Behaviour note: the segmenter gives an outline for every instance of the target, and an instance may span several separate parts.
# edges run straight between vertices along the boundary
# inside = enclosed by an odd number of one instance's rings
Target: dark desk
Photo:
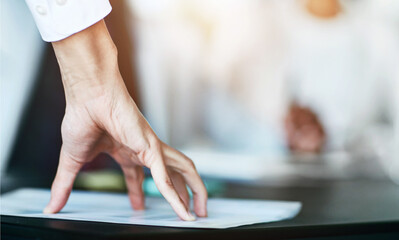
[[[2,239],[19,236],[24,238],[9,238],[13,239],[86,239],[92,237],[103,239],[207,239],[252,238],[259,237],[270,239],[308,239],[312,238],[327,239],[399,239],[399,187],[389,182],[381,181],[350,181],[346,182],[325,183],[312,187],[284,187],[280,188],[242,185],[238,184],[228,184],[227,190],[223,195],[227,197],[302,201],[303,205],[301,213],[294,219],[280,222],[265,224],[260,224],[225,230],[205,230],[139,226],[55,220],[21,218],[2,216],[1,222],[1,228]]]

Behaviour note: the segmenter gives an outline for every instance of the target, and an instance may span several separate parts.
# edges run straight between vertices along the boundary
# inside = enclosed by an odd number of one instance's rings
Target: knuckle
[[[182,170],[183,174],[192,175],[192,174],[196,174],[197,171],[194,163],[191,159],[187,159],[185,162],[184,167]]]
[[[146,167],[151,168],[152,164],[154,163],[157,158],[156,157],[156,153],[150,149],[145,150],[141,151],[138,155],[139,158]]]
[[[146,139],[145,138],[139,143],[139,147],[143,150],[145,151],[150,149],[151,147],[151,146],[150,142]]]
[[[195,170],[196,170],[196,168],[194,163],[191,159],[187,159],[187,165],[190,169]]]
[[[147,140],[145,146],[138,154],[139,160],[140,158],[147,167],[151,167],[152,163],[162,157],[161,146],[160,142],[157,138],[155,139],[151,139]]]
[[[135,142],[135,143],[137,147],[138,152],[147,152],[150,148],[150,143],[146,140],[148,139],[142,138],[141,138]]]

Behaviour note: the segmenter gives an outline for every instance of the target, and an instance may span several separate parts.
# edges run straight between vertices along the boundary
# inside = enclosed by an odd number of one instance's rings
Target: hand
[[[65,114],[61,129],[63,141],[57,173],[52,186],[50,202],[43,212],[50,213],[55,213],[61,210],[66,203],[72,189],[73,183],[81,167],[103,151],[110,154],[120,165],[124,173],[128,189],[131,204],[134,209],[144,209],[144,196],[142,188],[142,184],[144,177],[143,166],[148,167],[160,192],[166,199],[180,218],[184,220],[196,220],[189,210],[189,196],[187,191],[186,184],[192,189],[195,213],[200,217],[205,217],[207,213],[206,207],[207,193],[203,183],[192,161],[186,156],[159,140],[132,100],[127,91],[117,67],[116,60],[115,48],[109,44],[110,39],[108,35],[104,24],[101,22],[60,42],[53,44],[60,66],[66,93],[67,105]],[[106,46],[110,46],[107,51]],[[102,43],[98,44],[99,39]]]
[[[306,152],[315,153],[320,152],[325,142],[325,133],[323,127],[318,118],[316,114],[314,113],[308,108],[301,107],[295,104],[293,104],[290,108],[286,116],[285,121],[285,128],[288,144],[291,150],[295,152]]]

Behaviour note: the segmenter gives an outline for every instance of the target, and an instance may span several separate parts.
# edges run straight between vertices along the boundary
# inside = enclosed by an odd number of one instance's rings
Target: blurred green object
[[[102,171],[82,172],[77,176],[75,183],[75,187],[82,189],[92,190],[99,191],[115,191],[117,192],[126,191],[126,186],[123,175],[121,172],[114,170],[100,170]]]
[[[123,174],[121,172],[114,170],[100,170],[102,171],[81,172],[78,176],[75,182],[75,188],[90,190],[99,191],[126,192],[126,185]],[[209,196],[216,196],[222,194],[225,188],[225,183],[221,181],[208,179],[204,181]],[[143,189],[146,196],[156,196],[160,197],[162,196],[158,190],[152,177],[146,177],[143,183]],[[192,196],[190,189],[189,191],[190,196]]]

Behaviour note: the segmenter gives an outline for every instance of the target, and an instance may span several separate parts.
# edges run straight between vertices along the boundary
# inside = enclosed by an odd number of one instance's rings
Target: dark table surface
[[[298,216],[293,219],[279,222],[253,225],[221,230],[205,230],[142,226],[114,224],[27,218],[5,216],[1,217],[2,238],[13,237],[19,237],[41,239],[85,239],[92,237],[103,239],[170,239],[202,239],[206,238],[214,239],[260,237],[270,239],[307,239],[311,238],[324,239],[381,239],[399,239],[399,186],[387,181],[345,181],[317,183],[312,186],[302,186],[276,187],[231,183],[227,184],[223,196],[225,197],[301,201],[304,206]]]

